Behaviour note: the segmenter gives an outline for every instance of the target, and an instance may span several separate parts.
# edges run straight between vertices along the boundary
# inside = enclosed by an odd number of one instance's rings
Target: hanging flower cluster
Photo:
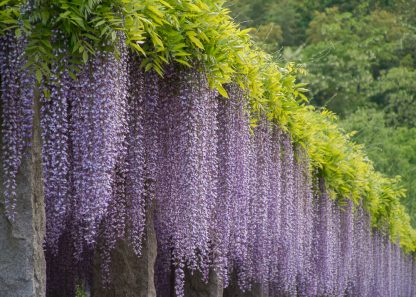
[[[172,264],[176,277],[176,295],[183,296],[184,270],[185,266],[192,271],[198,269],[203,273],[204,277],[208,277],[209,242],[209,227],[211,223],[211,214],[217,194],[217,176],[218,172],[217,149],[217,121],[216,117],[217,103],[203,75],[196,71],[176,71],[172,68],[160,87],[159,128],[158,134],[159,156],[156,164],[159,171],[156,182],[155,194],[157,206],[156,211],[156,226],[161,258],[158,270],[169,272]],[[161,275],[161,284],[166,283]]]
[[[147,200],[146,185],[147,181],[154,178],[154,167],[145,166],[145,160],[154,158],[154,153],[145,149],[144,127],[148,127],[144,116],[145,102],[149,102],[144,87],[144,75],[139,70],[139,62],[129,56],[125,48],[120,48],[120,59],[108,53],[99,53],[94,61],[87,64],[78,75],[77,80],[70,78],[67,70],[69,63],[62,61],[52,69],[53,75],[47,85],[51,95],[43,98],[42,109],[43,164],[45,175],[45,198],[47,221],[47,233],[46,240],[48,268],[48,292],[59,292],[60,283],[74,284],[81,280],[89,280],[95,249],[101,257],[101,271],[105,283],[110,272],[111,250],[115,247],[117,240],[128,240],[136,254],[140,256],[145,222],[145,212]],[[64,267],[72,267],[64,278],[59,272]],[[73,290],[67,289],[62,296],[73,296]]]
[[[58,65],[55,65],[48,85],[50,92],[50,97],[42,97],[41,117],[42,137],[43,141],[42,148],[44,188],[45,198],[46,224],[46,246],[51,250],[57,252],[58,240],[64,230],[65,218],[69,204],[70,179],[69,154],[69,133],[68,103],[70,95],[71,86],[73,82],[66,71],[59,69]],[[62,65],[66,65],[65,61],[63,61]],[[62,53],[56,52],[57,55]]]
[[[0,37],[0,59],[1,95],[0,102],[2,122],[2,164],[4,175],[4,181],[2,187],[2,194],[5,198],[5,212],[9,220],[13,221],[15,217],[16,199],[18,190],[16,183],[16,177],[25,154],[25,149],[30,143],[32,131],[33,103],[35,80],[23,67],[26,62],[23,53],[25,42],[23,38],[17,40],[11,32]]]
[[[184,296],[186,276],[198,271],[207,282],[211,273],[216,273],[226,287],[236,285],[244,292],[258,287],[269,296],[410,296],[415,293],[416,272],[414,261],[378,231],[371,230],[369,218],[363,210],[350,204],[339,205],[326,195],[324,181],[310,174],[308,159],[302,150],[294,147],[290,137],[277,126],[264,118],[255,125],[250,124],[249,105],[245,94],[237,86],[228,86],[229,99],[223,98],[209,88],[205,74],[171,65],[163,79],[152,73],[140,71],[140,61],[130,56],[125,48],[119,47],[120,59],[108,53],[98,53],[72,81],[69,75],[70,61],[65,59],[52,67],[50,80],[41,83],[51,92],[42,96],[41,117],[47,226],[46,249],[48,268],[48,295],[75,296],[74,286],[82,279],[88,283],[95,250],[99,253],[104,280],[110,273],[111,251],[119,240],[127,240],[136,254],[140,256],[147,211],[155,206],[155,223],[158,245],[156,285],[159,296]],[[2,37],[0,52],[3,163],[6,212],[13,219],[16,193],[16,177],[31,130],[34,80],[21,67],[23,62],[20,44],[7,35]],[[57,56],[65,54],[56,50]]]
[[[94,61],[88,64],[78,75],[77,81],[70,78],[67,70],[70,64],[64,60],[54,67],[50,81],[46,82],[50,95],[43,98],[42,113],[43,166],[45,185],[46,220],[47,224],[46,242],[47,252],[50,258],[66,258],[68,262],[64,263],[58,259],[49,259],[48,278],[48,289],[53,291],[53,284],[59,286],[59,282],[54,282],[54,278],[60,278],[58,271],[66,265],[73,267],[73,272],[68,274],[68,279],[77,276],[77,271],[87,267],[100,234],[105,234],[107,250],[114,246],[114,241],[124,234],[119,230],[124,230],[126,216],[122,214],[124,193],[124,179],[120,182],[120,176],[124,178],[126,170],[127,147],[126,140],[128,131],[127,118],[127,91],[128,79],[126,53],[122,48],[120,61],[108,53],[99,53]],[[106,267],[107,260],[103,265],[104,272]],[[63,242],[67,243],[62,250]],[[104,221],[109,222],[102,227]],[[115,203],[121,203],[118,208]],[[67,296],[72,296],[70,291]]]
[[[219,100],[218,119],[218,163],[220,168],[218,178],[218,191],[212,215],[212,227],[210,231],[213,248],[213,256],[217,272],[222,278],[226,286],[228,282],[228,275],[234,267],[239,268],[236,272],[241,286],[247,287],[251,265],[247,261],[249,253],[248,241],[249,237],[249,212],[250,182],[252,173],[249,166],[252,157],[249,124],[241,94],[236,87],[229,90],[237,93],[236,100]]]

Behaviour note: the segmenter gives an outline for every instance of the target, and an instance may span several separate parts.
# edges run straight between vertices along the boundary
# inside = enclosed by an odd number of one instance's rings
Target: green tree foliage
[[[402,201],[407,207],[411,214],[416,213],[416,184],[416,128],[408,128],[404,127],[394,128],[386,124],[386,120],[384,112],[371,108],[364,108],[358,110],[340,123],[346,131],[354,131],[352,138],[356,142],[365,144],[365,150],[369,157],[374,163],[376,169],[391,176],[402,175],[402,181],[407,190],[407,195]],[[412,223],[416,226],[416,217],[412,215]]]
[[[270,53],[278,52],[281,45],[287,46],[298,45],[305,35],[305,30],[307,27],[307,22],[305,19],[307,7],[300,2],[295,0],[284,0],[280,1],[270,0],[253,1],[245,0],[230,0],[230,7],[234,14],[235,19],[246,27],[252,27],[256,29],[253,35],[255,40],[262,43]],[[274,30],[279,32],[278,38],[274,38]],[[265,28],[269,28],[269,34],[265,34]]]
[[[396,67],[390,69],[381,75],[379,79],[373,86],[373,97],[382,104],[385,108],[387,123],[389,126],[398,127],[416,127],[416,69],[405,67]]]
[[[348,12],[340,13],[337,8],[330,8],[321,13],[317,13],[315,17],[311,22],[307,31],[309,45],[305,47],[302,58],[307,64],[310,71],[309,79],[313,88],[313,97],[318,105],[324,105],[340,114],[345,115],[364,105],[368,104],[372,92],[384,72],[391,68],[399,65],[402,57],[403,37],[407,29],[398,21],[397,17],[388,12],[377,10],[368,15],[358,18]]]

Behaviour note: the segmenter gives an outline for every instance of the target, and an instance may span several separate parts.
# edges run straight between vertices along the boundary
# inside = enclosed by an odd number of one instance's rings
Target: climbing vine
[[[110,273],[110,252],[118,241],[127,237],[136,254],[140,256],[146,209],[156,200],[156,226],[160,251],[158,291],[170,290],[168,272],[176,274],[176,295],[183,296],[186,269],[200,271],[205,279],[213,268],[228,285],[230,274],[236,272],[240,288],[247,290],[253,282],[268,284],[272,294],[334,295],[338,292],[349,292],[353,295],[375,292],[376,284],[389,276],[391,258],[404,267],[403,278],[411,283],[411,257],[402,253],[396,242],[407,252],[416,251],[416,234],[400,201],[405,194],[397,178],[387,178],[376,172],[360,147],[352,142],[336,125],[335,116],[327,110],[316,111],[307,102],[305,85],[296,83],[296,77],[303,69],[293,64],[279,65],[252,43],[246,30],[239,30],[221,1],[184,0],[50,1],[6,1],[1,2],[0,48],[3,151],[7,152],[2,162],[5,174],[4,193],[8,218],[15,220],[16,187],[15,180],[30,134],[32,94],[35,85],[42,90],[42,128],[47,220],[47,245],[51,266],[62,254],[61,245],[69,243],[67,258],[77,264],[91,261],[91,254],[100,239],[106,241],[100,251],[104,276]],[[385,274],[367,284],[370,272],[358,269],[358,262],[371,268],[384,267]],[[354,253],[354,260],[337,256]],[[401,290],[411,290],[407,283]]]
[[[2,2],[0,33],[14,32],[17,38],[23,38],[28,41],[25,47],[26,64],[36,75],[38,82],[51,78],[51,67],[65,55],[69,56],[68,75],[74,77],[81,67],[100,51],[113,51],[119,56],[117,44],[124,41],[130,49],[142,57],[141,65],[146,70],[154,69],[162,76],[167,64],[175,62],[189,66],[198,60],[207,74],[209,85],[227,97],[223,84],[234,81],[249,94],[253,126],[259,114],[263,114],[292,135],[292,139],[304,147],[310,157],[312,166],[320,169],[320,173],[325,177],[327,188],[333,197],[352,200],[356,203],[362,199],[376,226],[387,225],[393,238],[400,238],[403,248],[414,251],[416,238],[415,231],[410,226],[408,217],[399,201],[405,194],[397,179],[388,179],[375,172],[359,146],[352,143],[337,127],[333,120],[334,116],[326,111],[316,113],[311,106],[304,104],[306,98],[303,94],[306,90],[304,85],[296,83],[296,73],[303,70],[290,64],[283,67],[273,62],[268,55],[258,50],[249,38],[248,30],[240,30],[228,14],[223,1],[177,1],[173,0],[87,1],[30,1],[32,8],[22,1],[8,0]],[[120,32],[126,37],[120,40]],[[62,47],[66,51],[56,51]]]

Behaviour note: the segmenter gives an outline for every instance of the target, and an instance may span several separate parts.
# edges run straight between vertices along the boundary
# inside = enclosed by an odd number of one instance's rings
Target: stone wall
[[[0,208],[0,297],[45,297],[45,259],[42,245],[45,234],[45,222],[41,159],[41,142],[39,116],[39,101],[35,100],[34,107],[35,111],[32,143],[17,175],[17,193],[16,218],[15,222],[11,222],[6,218],[4,210],[4,204],[3,189],[1,189]],[[0,188],[2,188],[3,182],[3,178],[2,165],[0,165]],[[1,130],[0,133],[0,155],[2,146],[1,141]]]
[[[185,297],[223,297],[223,283],[213,271],[210,271],[209,276],[208,282],[206,283],[202,281],[202,274],[199,272],[195,272],[192,274],[187,271],[185,277]]]
[[[157,252],[157,246],[156,235],[153,220],[153,206],[147,213],[144,239],[141,257],[137,257],[132,249],[126,241],[118,241],[115,248],[111,253],[112,261],[110,265],[110,284],[103,286],[100,270],[99,256],[95,256],[93,276],[92,297],[156,297],[156,293],[154,281],[154,269]]]
[[[233,272],[230,277],[230,282],[228,287],[224,289],[224,292],[223,297],[267,297],[268,295],[264,293],[263,292],[261,285],[257,284],[253,284],[251,290],[249,291],[244,292],[240,289],[238,285],[238,281],[236,276]]]

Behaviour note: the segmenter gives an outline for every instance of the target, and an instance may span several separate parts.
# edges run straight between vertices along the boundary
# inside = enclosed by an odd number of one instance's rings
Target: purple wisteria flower
[[[323,179],[312,169],[305,151],[294,144],[290,135],[260,114],[256,125],[251,125],[250,103],[247,94],[236,85],[226,86],[230,99],[224,98],[210,88],[205,72],[173,65],[167,68],[163,78],[152,72],[145,72],[140,67],[141,61],[120,44],[118,57],[111,53],[99,51],[76,75],[76,81],[70,77],[68,70],[73,66],[64,51],[56,48],[57,62],[51,65],[51,77],[40,85],[48,91],[41,98],[42,149],[46,212],[46,252],[49,296],[74,297],[76,284],[90,282],[93,264],[99,262],[103,285],[111,280],[111,252],[120,240],[127,241],[136,255],[141,256],[147,213],[153,210],[157,237],[156,286],[158,295],[184,297],[187,276],[197,272],[208,282],[210,273],[215,273],[223,282],[225,296],[230,293],[227,288],[238,288],[242,291],[262,290],[265,296],[414,296],[416,292],[416,264],[411,255],[406,254],[382,232],[371,228],[371,219],[361,205],[355,205],[345,197],[336,201],[330,198]],[[29,72],[22,69],[24,40],[17,40],[8,34],[0,38],[2,163],[4,175],[3,193],[7,217],[12,220],[16,218],[16,177],[31,137],[33,104],[35,80]]]

